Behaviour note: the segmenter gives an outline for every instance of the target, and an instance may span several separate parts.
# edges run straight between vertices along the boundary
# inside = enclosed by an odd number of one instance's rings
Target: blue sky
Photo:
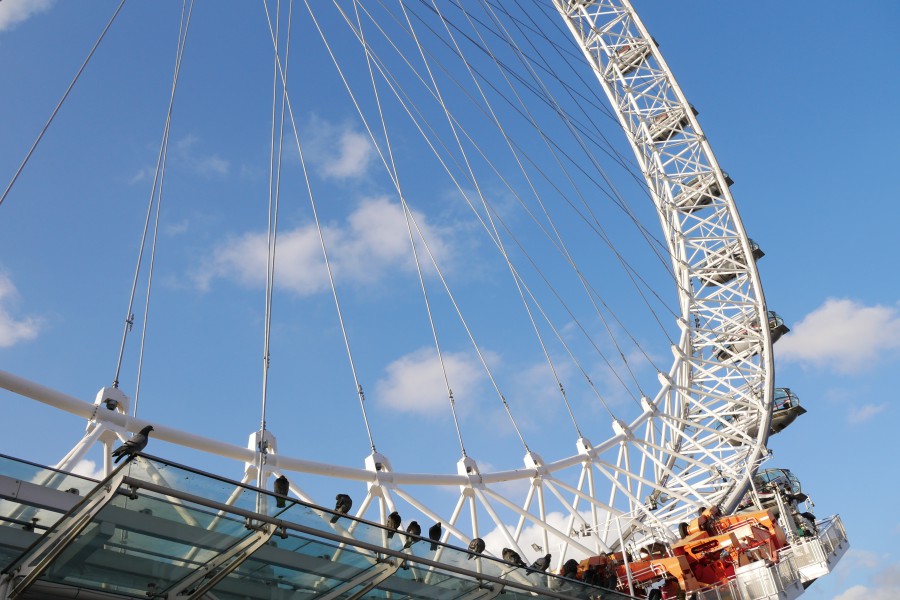
[[[794,331],[776,344],[776,385],[790,387],[810,411],[771,442],[773,467],[788,467],[801,478],[820,515],[841,513],[853,547],[834,574],[810,587],[805,597],[835,600],[900,598],[900,523],[889,501],[897,492],[898,421],[892,376],[900,354],[900,287],[894,274],[899,211],[892,183],[900,121],[896,114],[900,8],[892,3],[799,2],[777,7],[709,2],[636,4],[698,116],[720,162],[736,182],[732,189],[746,229],[767,253],[759,264],[769,308],[779,312]],[[139,415],[241,445],[259,421],[261,377],[264,240],[272,77],[271,48],[258,3],[229,10],[198,4],[176,98]],[[0,210],[0,367],[87,400],[111,381],[169,92],[180,5],[128,5]],[[452,470],[458,452],[399,206],[364,130],[309,22],[297,31],[297,93],[290,83],[349,330],[379,448],[406,470]],[[274,306],[269,421],[286,453],[358,466],[369,448],[335,315],[293,147],[285,151],[284,204],[279,226],[279,275]],[[574,439],[546,371],[502,262],[469,257],[489,245],[454,188],[432,164],[407,123],[392,142],[405,157],[400,174],[423,235],[464,305],[491,370],[500,381],[525,438],[551,457]],[[6,184],[116,5],[4,1],[0,6],[0,112],[3,116],[0,183]],[[426,259],[424,267],[468,450],[498,469],[519,466],[522,448],[495,396],[485,405],[469,401],[493,393]],[[7,419],[0,451],[52,464],[78,439],[83,423],[4,392],[0,396]],[[586,390],[574,384],[569,394],[592,439],[606,437],[608,417]],[[487,196],[526,240],[540,244],[510,193],[488,176]],[[624,326],[660,364],[667,365],[667,343],[640,309]],[[636,246],[634,263],[659,279],[653,258],[613,207],[605,213],[618,244]],[[604,279],[603,297],[622,310],[634,302],[634,291],[620,274]],[[628,390],[607,373],[600,379],[608,406],[626,416],[632,408]],[[134,389],[140,322],[131,335],[121,381],[128,394]],[[617,166],[608,167],[623,195],[642,198],[640,190]],[[653,368],[635,359],[638,381],[653,380]],[[597,256],[590,268],[616,270],[610,256]],[[405,116],[395,103],[386,107],[388,119],[400,123]],[[576,369],[552,351],[564,379]],[[598,112],[598,126],[614,138],[613,122]],[[355,77],[366,76],[363,62],[346,66]],[[546,430],[566,430],[558,439],[546,440]],[[234,467],[209,463],[219,473]]]

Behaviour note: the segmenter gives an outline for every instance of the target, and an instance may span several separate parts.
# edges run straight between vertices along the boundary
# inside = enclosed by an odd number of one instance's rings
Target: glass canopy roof
[[[125,463],[100,483],[0,455],[0,566],[9,598],[52,597],[51,590],[78,590],[110,598],[147,598],[282,599],[292,598],[485,600],[502,593],[507,600],[523,598],[628,598],[621,594],[545,573],[534,574],[487,556],[475,558],[465,549],[442,544],[434,554],[426,549],[431,541],[418,542],[406,549],[388,545],[387,530],[378,524],[345,516],[332,525],[333,511],[291,499],[280,509],[272,493],[146,455]]]

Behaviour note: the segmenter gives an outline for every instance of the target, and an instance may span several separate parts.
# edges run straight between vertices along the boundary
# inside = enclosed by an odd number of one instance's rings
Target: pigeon
[[[533,562],[530,568],[531,572],[544,572],[549,567],[551,560],[551,554],[547,553],[544,557],[538,559]]]
[[[527,566],[521,558],[518,553],[511,549],[507,548],[503,548],[502,553],[502,559],[519,567],[527,568]]]
[[[287,496],[289,489],[289,481],[284,475],[280,475],[274,482],[274,492],[276,495],[276,506],[279,508],[283,508],[286,504],[285,497]]]
[[[406,544],[405,542],[404,549],[410,548],[417,540],[413,538],[421,535],[421,528],[416,521],[411,521],[407,529]]]
[[[340,514],[335,514],[331,519],[330,523],[335,523],[339,520],[340,516],[347,513],[352,506],[352,500],[348,494],[337,494],[336,497],[335,511]]]
[[[390,513],[387,519],[387,523],[388,531],[387,536],[389,539],[393,537],[395,531],[399,529],[401,522],[401,518],[398,512],[394,511],[395,512]]]
[[[155,429],[148,425],[135,434],[122,445],[117,448],[112,452],[112,456],[115,457],[115,464],[125,456],[132,457],[143,450],[147,445],[149,438],[149,432]]]
[[[430,548],[431,551],[437,551],[437,544],[433,542],[440,540],[441,535],[442,531],[442,526],[440,522],[438,522],[429,528],[429,537],[432,541]]]
[[[476,555],[481,555],[485,548],[485,543],[483,539],[477,537],[472,539],[468,546],[469,551],[473,553],[469,555],[467,560],[471,560]]]

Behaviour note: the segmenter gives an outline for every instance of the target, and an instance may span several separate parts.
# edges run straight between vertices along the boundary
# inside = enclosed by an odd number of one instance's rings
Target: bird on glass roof
[[[476,555],[482,554],[485,549],[485,543],[483,539],[477,537],[472,539],[468,546],[469,551],[474,553]],[[469,555],[468,560],[474,559],[474,555]]]
[[[155,429],[148,425],[143,428],[111,453],[117,464],[123,457],[127,456],[130,458],[144,449],[149,441],[149,432]]]
[[[276,495],[276,505],[279,509],[285,507],[286,503],[285,499],[289,490],[289,480],[282,474],[274,481],[273,488]]]
[[[330,523],[335,523],[339,520],[340,516],[348,512],[352,506],[352,499],[348,494],[336,494],[335,512],[340,514],[335,514],[331,519]]]
[[[399,529],[401,522],[401,517],[397,511],[392,511],[394,512],[390,513],[387,519],[387,524],[388,530],[387,537],[392,538],[395,531]]]
[[[527,566],[521,558],[519,554],[513,550],[508,548],[503,548],[502,553],[502,558],[506,561],[514,564],[518,567],[528,568]]]
[[[417,540],[416,538],[421,535],[421,528],[419,524],[415,521],[411,521],[407,528],[406,542],[404,546],[404,549],[411,547]]]
[[[439,521],[429,528],[429,537],[432,541],[430,548],[431,551],[437,551],[437,544],[434,542],[439,540],[441,536],[442,530],[442,525]]]
[[[533,572],[544,572],[549,567],[551,560],[551,554],[547,553],[544,557],[539,558],[533,562],[530,568]]]

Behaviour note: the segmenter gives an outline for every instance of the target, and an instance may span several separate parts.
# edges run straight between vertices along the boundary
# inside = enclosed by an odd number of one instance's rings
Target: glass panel
[[[29,462],[0,454],[0,475],[23,482],[40,486],[45,489],[52,489],[70,493],[74,497],[84,497],[98,484],[95,480],[58,471]],[[54,525],[72,504],[63,502],[66,509],[49,507],[45,504],[40,506],[29,503],[26,492],[19,500],[0,500],[0,525],[41,533]],[[15,550],[0,545],[0,566],[5,566],[28,544]]]
[[[180,500],[140,490],[135,498],[123,494],[117,496],[96,515],[89,526],[54,562],[44,579],[54,582],[142,597],[148,593],[165,590],[254,532],[245,526],[245,520],[231,515],[218,515],[215,511]]]
[[[122,473],[168,489],[157,492],[141,487],[131,494],[125,486],[103,506],[77,538],[62,551],[42,577],[44,581],[107,592],[127,598],[142,598],[166,592],[199,569],[215,573],[210,562],[256,535],[261,522],[251,522],[229,510],[220,511],[206,505],[207,500],[254,512],[258,505],[270,514],[311,529],[311,533],[297,530],[278,531],[215,586],[214,593],[219,599],[277,599],[296,592],[317,595],[347,585],[339,597],[348,598],[364,590],[366,599],[394,598],[451,599],[478,588],[498,584],[483,581],[482,575],[501,578],[520,585],[532,586],[528,592],[505,586],[503,596],[509,600],[542,598],[551,590],[571,598],[589,598],[598,589],[548,574],[533,574],[487,557],[469,561],[469,553],[449,545],[431,552],[428,541],[419,541],[406,551],[409,557],[398,570],[393,568],[401,558],[357,546],[360,540],[382,549],[384,541],[398,553],[407,539],[402,533],[387,541],[382,526],[345,517],[333,525],[330,511],[294,501],[277,510],[273,494],[160,460],[139,458],[125,466]],[[64,533],[86,513],[78,509],[59,521],[55,529]],[[101,484],[83,499],[85,507],[104,494],[107,486]],[[416,562],[416,557],[468,571],[460,573]],[[320,538],[316,532],[347,536],[347,542]],[[38,555],[23,557],[25,564],[37,564]],[[605,598],[621,597],[613,592],[603,591]],[[185,493],[198,497],[197,503],[184,498]]]
[[[215,587],[214,593],[219,597],[245,597],[247,585],[253,586],[252,598],[266,598],[283,597],[283,590],[322,593],[364,574],[375,576],[378,572],[378,564],[374,556],[351,548],[339,549],[337,544],[295,536],[284,539],[276,536],[268,543]]]
[[[77,490],[80,495],[86,495],[98,482],[82,476],[60,471],[19,459],[0,454],[0,474],[13,478],[51,488],[66,491],[72,489]]]

